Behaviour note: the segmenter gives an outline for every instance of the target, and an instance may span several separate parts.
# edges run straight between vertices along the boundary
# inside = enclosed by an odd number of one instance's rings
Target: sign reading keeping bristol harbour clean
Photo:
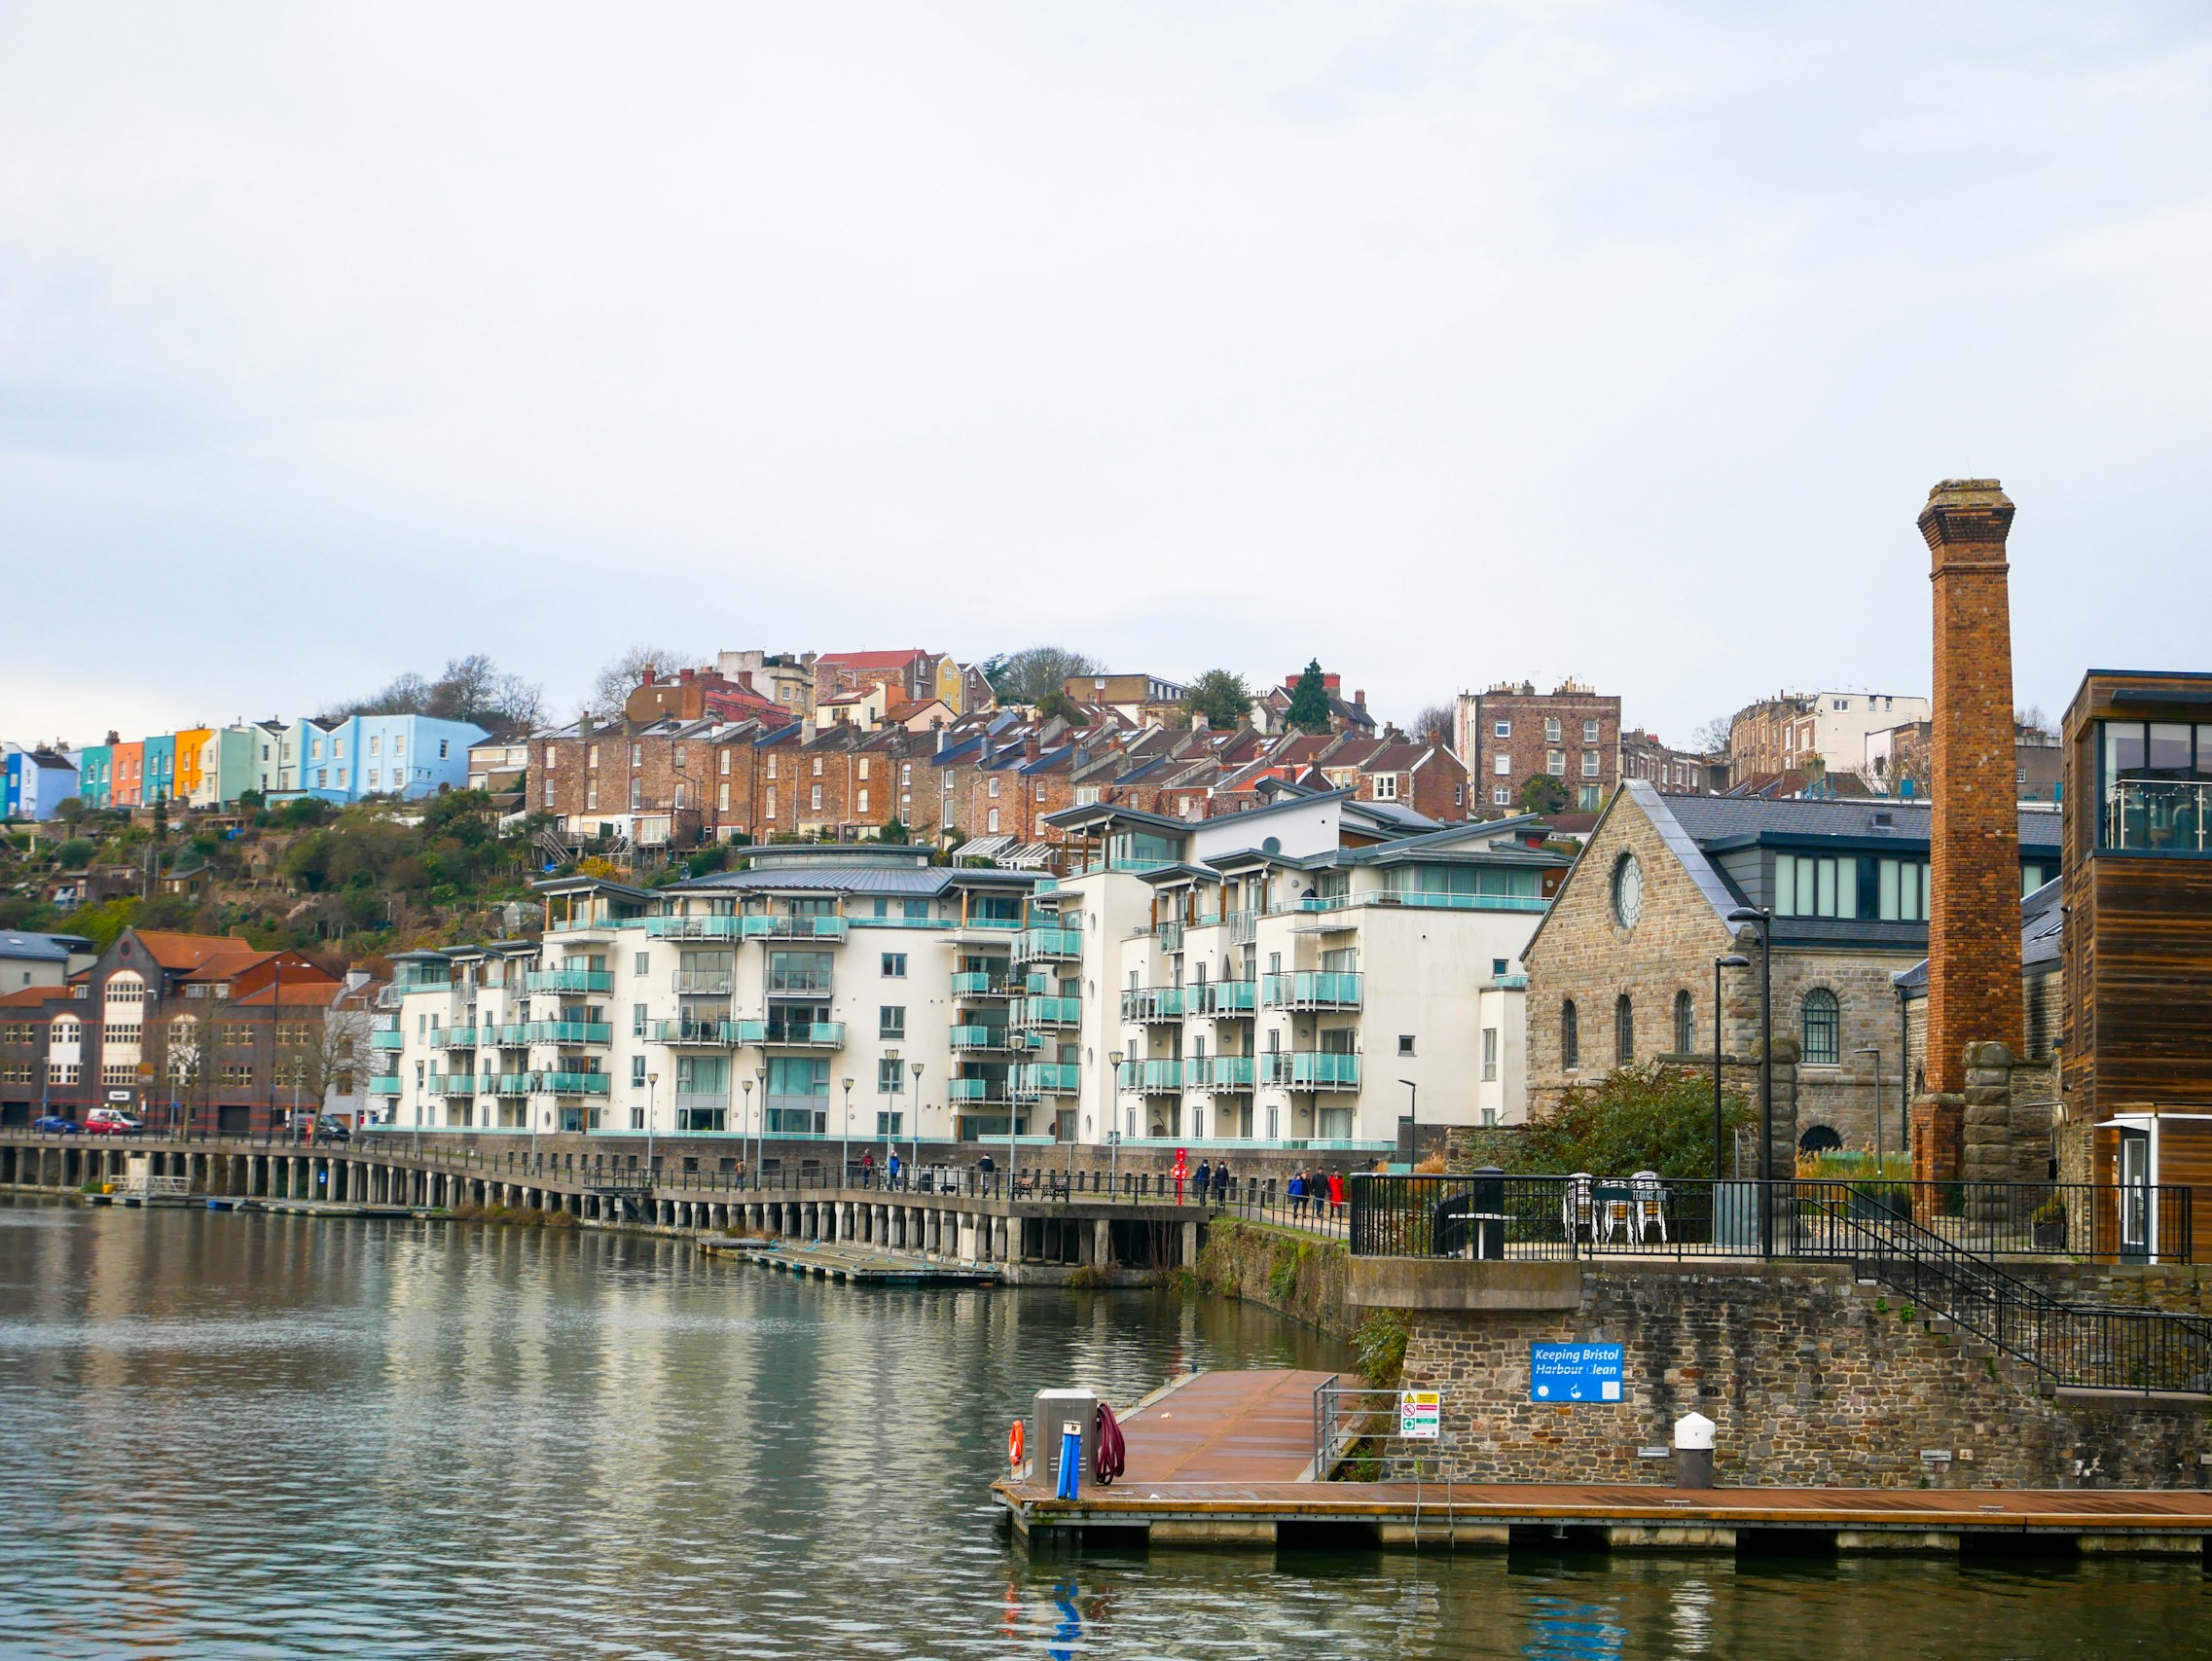
[[[1622,1401],[1623,1350],[1620,1344],[1594,1343],[1536,1344],[1530,1346],[1530,1399],[1535,1402],[1565,1404],[1587,1402],[1615,1403]]]

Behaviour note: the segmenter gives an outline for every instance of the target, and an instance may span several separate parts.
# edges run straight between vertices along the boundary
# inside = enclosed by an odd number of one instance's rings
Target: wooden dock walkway
[[[711,1254],[736,1257],[755,1265],[797,1275],[855,1284],[899,1285],[995,1285],[1002,1279],[997,1266],[942,1261],[923,1256],[834,1243],[719,1239],[710,1236],[701,1239],[701,1249]]]
[[[1762,1535],[1824,1535],[1841,1552],[1955,1552],[1967,1547],[2204,1557],[2212,1529],[2212,1492],[2194,1490],[1684,1489],[1652,1485],[1519,1485],[1318,1481],[1313,1479],[1313,1391],[1329,1374],[1287,1370],[1190,1374],[1149,1396],[1123,1419],[1128,1469],[1110,1488],[1086,1483],[1075,1501],[1055,1500],[1048,1484],[1027,1478],[1003,1478],[991,1487],[1018,1534],[1033,1543],[1130,1542],[1190,1546],[1334,1544],[1471,1549],[1577,1543],[1615,1549],[1730,1551]]]

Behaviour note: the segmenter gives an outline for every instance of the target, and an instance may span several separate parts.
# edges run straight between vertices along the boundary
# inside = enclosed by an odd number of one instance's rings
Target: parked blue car
[[[82,1126],[76,1121],[60,1115],[44,1115],[35,1120],[32,1127],[34,1131],[53,1134],[81,1134]]]

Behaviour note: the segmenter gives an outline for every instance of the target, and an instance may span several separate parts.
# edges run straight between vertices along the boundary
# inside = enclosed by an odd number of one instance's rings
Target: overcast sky
[[[541,680],[565,714],[598,664],[632,641],[802,650],[924,645],[971,656],[1048,639],[1171,677],[1221,664],[1267,681],[1319,655],[1390,716],[1500,678],[1593,680],[1668,740],[1776,687],[1927,690],[1930,595],[1914,515],[1940,477],[1998,475],[2018,504],[2012,580],[2018,700],[2058,711],[2087,666],[2210,668],[2212,464],[2212,13],[2200,4],[1479,4],[471,5],[37,5],[0,3],[0,738],[73,740],[306,710],[474,649]]]

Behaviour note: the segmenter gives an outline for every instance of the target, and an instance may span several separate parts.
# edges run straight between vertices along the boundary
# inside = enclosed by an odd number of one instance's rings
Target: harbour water
[[[2204,1569],[2177,1564],[1477,1556],[1206,1554],[1027,1556],[984,1503],[1009,1421],[1040,1384],[1083,1383],[1125,1402],[1189,1365],[1343,1365],[1331,1343],[1252,1309],[1168,1294],[845,1288],[703,1259],[678,1244],[594,1234],[178,1211],[146,1213],[0,1203],[0,1485],[13,1524],[0,1590],[0,1656],[1139,1657],[1498,1656],[2018,1657],[2205,1654],[2212,1646]]]

